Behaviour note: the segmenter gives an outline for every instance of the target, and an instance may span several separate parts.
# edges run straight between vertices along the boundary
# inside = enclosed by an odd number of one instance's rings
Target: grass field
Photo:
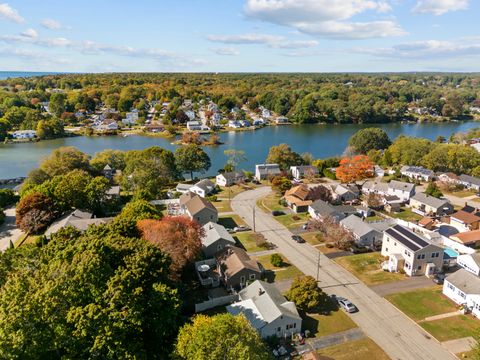
[[[441,287],[430,287],[432,288],[423,289],[407,292],[389,295],[385,297],[388,300],[408,316],[414,320],[419,321],[431,316],[452,312],[456,310],[456,306],[444,296],[443,297]],[[447,321],[445,319],[441,321]]]
[[[302,213],[298,214],[288,214],[275,217],[276,220],[286,227],[290,229],[295,228],[299,228],[304,224],[306,223],[309,217],[307,213]]]
[[[470,336],[474,336],[480,327],[480,321],[470,316],[460,315],[433,321],[423,322],[420,323],[421,326],[439,341],[445,341],[462,338]]]
[[[273,192],[262,198],[257,201],[257,206],[266,212],[270,212],[276,210],[286,210],[283,206],[279,204],[280,196]]]
[[[392,217],[395,218],[407,221],[414,221],[422,219],[422,216],[411,211],[410,209],[406,208],[402,208],[400,212],[396,213],[388,213],[387,215]]]
[[[447,192],[445,193],[450,194],[454,196],[463,198],[471,196],[476,194],[477,193],[473,190],[464,189],[466,190],[462,190],[451,192]]]
[[[271,255],[265,255],[254,257],[258,262],[260,262],[267,271],[266,277],[268,282],[280,281],[281,280],[294,279],[299,276],[302,276],[303,274],[298,268],[288,263],[286,259],[282,255],[283,263],[281,267],[275,267],[270,263],[270,259]]]
[[[237,215],[232,215],[230,216],[222,217],[218,219],[218,223],[228,229],[232,229],[240,225],[245,225],[245,221],[244,221]]]
[[[324,357],[321,359],[348,360],[388,360],[390,359],[386,353],[372,340],[368,338],[352,341],[318,350],[317,353]]]
[[[237,233],[233,236],[236,241],[240,243],[243,248],[248,252],[254,252],[263,251],[267,249],[258,246],[257,243],[255,236],[256,236],[254,233],[249,231],[250,232],[239,232]]]
[[[302,325],[303,330],[310,330],[310,337],[318,337],[332,334],[344,331],[358,327],[342,310],[337,310],[332,312],[328,315],[312,314],[304,314],[302,317],[303,320]]]
[[[342,257],[335,259],[336,262],[355,275],[367,285],[376,285],[390,282],[404,280],[406,276],[398,273],[392,273],[383,271],[380,266],[384,258],[378,253],[367,253],[365,254],[359,254],[350,256]]]
[[[320,233],[316,232],[311,232],[307,233],[302,233],[301,235],[306,241],[307,242],[312,245],[318,245],[323,243]]]

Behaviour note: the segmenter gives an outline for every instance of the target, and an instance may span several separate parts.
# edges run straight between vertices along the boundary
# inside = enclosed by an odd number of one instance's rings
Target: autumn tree
[[[203,315],[199,315],[195,316],[192,323],[184,325],[180,330],[175,348],[175,353],[180,359],[191,360],[222,360],[226,359],[247,360],[265,360],[272,359],[269,349],[263,342],[258,333],[243,315],[233,316],[230,314],[221,314],[210,317]]]
[[[45,229],[55,218],[55,210],[53,202],[46,196],[42,194],[34,192],[22,198],[16,208],[16,225],[22,230],[27,233],[37,233]]]
[[[310,227],[315,230],[320,232],[325,241],[333,243],[336,248],[342,250],[347,250],[353,245],[354,241],[354,237],[352,233],[347,229],[340,224],[339,224],[337,220],[331,216],[327,216],[322,219],[316,220],[310,222]]]
[[[281,170],[289,170],[291,166],[302,165],[304,161],[300,154],[293,151],[289,145],[284,143],[279,145],[271,147],[268,154],[266,161],[268,163],[273,163],[278,164]]]
[[[351,183],[357,181],[359,181],[372,176],[373,174],[373,168],[374,166],[367,156],[363,155],[359,155],[349,158],[349,157],[342,159],[339,166],[336,170],[336,177],[344,183]]]
[[[197,132],[184,132],[182,135],[182,143],[185,144],[194,144],[199,145],[203,142],[202,141],[200,134]]]
[[[175,154],[175,159],[177,167],[182,172],[190,174],[190,177],[193,181],[193,173],[196,172],[204,173],[206,171],[211,167],[211,162],[210,158],[207,153],[203,150],[201,146],[193,144],[183,146],[176,149]]]
[[[182,270],[187,264],[192,262],[197,258],[200,253],[202,244],[201,239],[205,236],[205,232],[199,223],[184,217],[173,217],[169,216],[159,220],[142,220],[138,222],[138,227],[143,239],[157,246],[171,257],[172,261],[171,268],[171,274],[174,279],[180,278]]]
[[[292,188],[292,184],[290,180],[288,178],[279,175],[272,178],[271,182],[273,190],[282,195],[288,190]]]
[[[294,279],[289,290],[286,295],[287,299],[294,302],[297,307],[304,312],[319,312],[321,305],[325,305],[328,300],[328,296],[319,288],[316,280],[311,276],[304,276],[302,277],[298,277]]]
[[[369,193],[366,197],[367,206],[373,209],[377,209],[383,206],[384,205],[382,199],[381,195],[371,192],[373,193]]]
[[[309,200],[322,200],[326,202],[331,202],[333,199],[332,192],[330,189],[323,185],[319,185],[309,189],[309,197],[308,195]]]

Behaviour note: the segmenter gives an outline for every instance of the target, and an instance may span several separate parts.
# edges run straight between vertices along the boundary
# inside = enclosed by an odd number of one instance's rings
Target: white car
[[[340,297],[337,297],[337,301],[338,303],[345,311],[349,313],[353,313],[358,311],[358,308],[352,303],[348,300],[344,298]]]

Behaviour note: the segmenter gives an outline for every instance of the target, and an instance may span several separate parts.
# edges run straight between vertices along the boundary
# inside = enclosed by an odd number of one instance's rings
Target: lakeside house
[[[203,226],[204,232],[205,230],[205,235],[202,239],[202,251],[207,258],[210,258],[223,249],[228,245],[235,246],[236,242],[230,233],[226,230],[224,226],[213,222],[209,222]]]
[[[257,164],[255,167],[255,178],[259,181],[267,179],[267,178],[281,174],[281,171],[278,164]]]
[[[385,264],[389,271],[396,272],[403,270],[409,276],[424,275],[431,276],[437,271],[441,271],[443,264],[443,257],[444,251],[441,247],[431,243],[425,238],[409,229],[400,225],[396,225],[384,231],[381,255],[389,258]]]
[[[202,124],[198,121],[188,121],[186,125],[188,130],[191,131],[201,131],[202,129]]]
[[[190,191],[202,197],[205,197],[211,194],[215,189],[215,185],[211,181],[207,179],[204,179],[199,181],[189,188],[189,192]]]
[[[446,199],[442,199],[434,197],[425,193],[421,192],[416,194],[410,198],[409,205],[414,211],[423,215],[438,216],[450,214],[453,212],[453,205]]]
[[[86,231],[90,225],[94,225],[105,224],[111,222],[114,218],[94,218],[92,213],[83,211],[77,209],[65,215],[56,221],[48,228],[44,234],[46,238],[50,238],[54,234],[63,228],[69,227],[70,226],[82,232]]]
[[[458,270],[454,273],[447,276],[443,285],[443,294],[459,305],[466,307],[476,318],[480,317],[480,278],[463,268]]]
[[[395,196],[403,202],[407,202],[415,193],[415,185],[411,183],[408,183],[395,180],[392,180],[388,183],[381,182],[377,181],[369,180],[363,184],[362,189],[362,193],[367,194],[374,193],[383,196]]]
[[[294,179],[299,180],[303,178],[307,175],[308,176],[317,176],[319,172],[317,167],[312,165],[303,165],[299,166],[291,166],[290,168],[290,172],[291,172]]]
[[[403,166],[400,171],[402,175],[414,180],[420,180],[428,182],[434,179],[434,173],[433,171],[420,166]]]
[[[188,217],[193,220],[196,220],[200,225],[204,225],[210,222],[218,222],[218,211],[211,202],[196,194],[189,191],[180,196],[179,201],[181,211],[180,212]]]
[[[274,336],[280,338],[287,338],[301,331],[302,321],[294,302],[288,301],[279,291],[274,285],[263,281],[257,280],[238,293],[240,301],[227,306],[227,310],[230,314],[235,315],[243,314],[250,323],[253,328],[257,330],[262,338],[266,338]]]
[[[15,139],[32,139],[36,137],[36,131],[34,130],[17,130],[12,133],[12,137]]]
[[[234,172],[229,172],[221,173],[216,176],[216,185],[223,187],[229,187],[242,182],[245,181],[246,177],[244,172],[240,171],[232,171]]]

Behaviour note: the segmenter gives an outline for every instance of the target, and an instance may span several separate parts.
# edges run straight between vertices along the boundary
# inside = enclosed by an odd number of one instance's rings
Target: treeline
[[[368,123],[391,122],[412,118],[406,111],[409,106],[419,109],[426,109],[422,116],[440,115],[448,119],[471,114],[470,107],[480,107],[479,74],[379,74],[375,75],[357,74],[72,74],[68,75],[52,75],[40,77],[2,80],[0,85],[3,89],[0,93],[0,130],[6,126],[12,128],[35,128],[40,120],[45,120],[39,104],[50,100],[51,115],[66,124],[81,122],[82,118],[74,117],[73,113],[78,110],[93,111],[101,104],[125,113],[135,107],[143,118],[149,101],[170,102],[169,112],[164,116],[167,123],[183,115],[178,110],[184,99],[194,100],[194,108],[200,100],[211,99],[227,114],[232,108],[247,105],[251,110],[258,111],[258,106],[263,106],[280,115],[287,115],[292,121],[300,123]]]

